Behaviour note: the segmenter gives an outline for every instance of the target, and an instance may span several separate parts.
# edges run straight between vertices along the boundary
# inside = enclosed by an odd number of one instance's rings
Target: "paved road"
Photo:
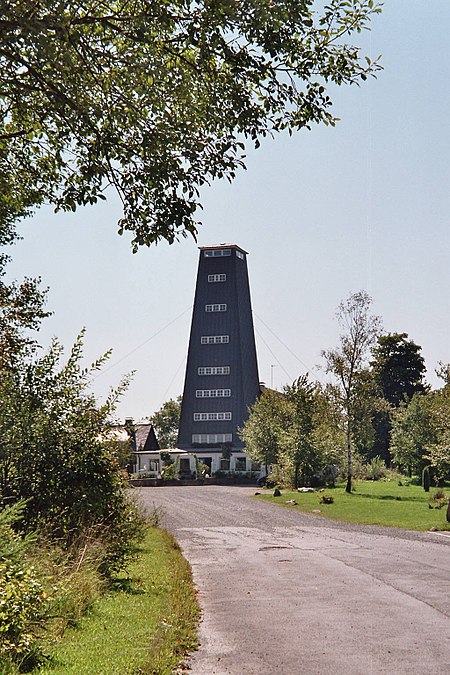
[[[443,535],[342,524],[251,499],[254,488],[212,486],[190,487],[141,488],[141,496],[148,509],[158,508],[162,516],[162,525],[174,533],[192,567],[203,613],[200,634],[201,648],[188,661],[192,675],[270,675],[337,674],[354,675],[450,674],[450,537]]]

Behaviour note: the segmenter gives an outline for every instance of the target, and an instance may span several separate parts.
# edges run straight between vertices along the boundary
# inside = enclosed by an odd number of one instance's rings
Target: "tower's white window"
[[[201,336],[201,344],[228,344],[229,342],[229,335],[218,335],[214,336]]]
[[[196,390],[196,398],[212,398],[231,397],[231,389],[202,389],[200,390]]]
[[[209,274],[208,277],[208,282],[210,283],[221,282],[225,282],[227,278],[227,274]]]
[[[198,375],[204,376],[209,375],[230,375],[230,366],[212,366],[210,367],[198,367]]]
[[[204,252],[204,256],[207,257],[226,257],[231,256],[231,249],[218,249],[214,250],[205,250]]]
[[[198,412],[193,414],[193,421],[200,421],[204,422],[209,421],[230,421],[232,418],[232,413],[227,411],[228,412]]]
[[[205,311],[208,312],[223,312],[227,311],[227,304],[206,304],[205,307]]]

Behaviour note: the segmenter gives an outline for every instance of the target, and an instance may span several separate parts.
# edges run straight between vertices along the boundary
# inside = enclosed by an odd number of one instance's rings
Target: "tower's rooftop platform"
[[[200,251],[209,250],[226,249],[231,248],[240,251],[246,255],[248,255],[248,252],[246,251],[241,247],[235,244],[231,243],[221,243],[221,244],[206,246],[200,246],[198,247]]]

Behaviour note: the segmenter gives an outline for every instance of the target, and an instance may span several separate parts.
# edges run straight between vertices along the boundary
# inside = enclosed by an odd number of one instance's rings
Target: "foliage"
[[[22,363],[21,368],[9,373],[1,382],[0,445],[2,449],[1,466],[4,497],[15,500],[26,499],[22,521],[27,529],[45,528],[52,533],[52,537],[69,545],[88,527],[100,528],[105,534],[106,547],[103,568],[105,573],[117,568],[131,552],[133,538],[139,535],[142,520],[127,496],[122,476],[108,445],[108,419],[119,396],[127,385],[127,377],[102,406],[98,406],[93,396],[87,390],[92,372],[100,368],[106,357],[100,359],[87,369],[82,368],[82,334],[77,340],[65,365],[60,365],[63,348],[55,341],[47,354],[39,359]]]
[[[52,664],[40,672],[57,674],[100,673],[107,675],[118,673],[165,673],[174,672],[179,661],[186,652],[195,648],[197,643],[196,631],[199,612],[190,568],[172,537],[163,530],[151,528],[147,531],[136,559],[130,566],[128,576],[114,578],[108,593],[103,595],[94,605],[94,611],[85,616],[73,630],[69,628],[61,640],[52,648]]]
[[[355,381],[355,387],[352,416],[352,439],[355,451],[368,462],[375,456],[381,456],[385,461],[389,461],[389,454],[387,450],[389,443],[388,435],[386,449],[383,444],[385,437],[385,420],[389,422],[390,406],[380,395],[379,389],[371,371],[366,367],[359,374]]]
[[[201,479],[203,479],[210,475],[210,469],[208,465],[200,461],[196,466],[197,472],[197,477]]]
[[[284,388],[284,394],[290,409],[289,425],[281,430],[282,447],[278,460],[290,474],[290,483],[297,489],[301,472],[305,476],[311,476],[320,466],[318,459],[318,454],[314,445],[314,431],[317,425],[317,418],[315,413],[317,386],[308,381],[307,375],[297,379],[293,384]]]
[[[334,496],[330,494],[322,493],[319,498],[319,502],[322,504],[333,504],[334,502]]]
[[[4,280],[7,265],[10,261],[10,256],[0,251],[0,371],[4,371],[14,367],[23,356],[32,352],[36,345],[35,341],[31,336],[29,332],[38,328],[42,319],[48,316],[49,312],[45,311],[46,291],[40,288],[40,279],[25,278],[22,282],[13,281],[6,284]],[[12,228],[2,227],[0,205],[0,247],[12,244],[17,238]]]
[[[424,459],[429,462],[435,473],[438,481],[450,476],[450,382],[447,382],[442,389],[427,394],[429,420],[433,433],[429,437],[425,443]]]
[[[366,479],[375,481],[379,480],[385,476],[386,472],[386,466],[384,460],[380,457],[373,457],[370,461],[366,466]]]
[[[292,385],[285,387],[282,393],[266,388],[261,396],[250,409],[249,416],[240,434],[245,443],[246,451],[254,461],[264,465],[268,475],[271,466],[269,479],[283,485],[297,486],[300,480],[309,484],[326,466],[337,464],[341,436],[335,410],[328,396],[328,392],[321,389],[317,383],[310,382],[307,375],[297,379]]]
[[[447,505],[447,498],[444,490],[440,489],[434,492],[430,497],[429,504],[429,508],[433,508],[440,509]]]
[[[70,210],[105,198],[104,189],[111,185],[121,197],[124,210],[118,232],[132,231],[134,247],[197,233],[194,217],[201,187],[215,178],[233,179],[237,169],[242,166],[246,139],[258,148],[262,137],[287,128],[289,132],[321,122],[334,125],[327,85],[359,83],[380,68],[345,39],[367,27],[373,15],[382,10],[375,0],[333,0],[317,11],[311,1],[301,3],[290,0],[226,0],[189,2],[185,0],[135,0],[131,3],[118,0],[96,0],[37,3],[32,0],[17,0],[2,4],[0,16],[2,35],[0,66],[2,72],[0,146],[0,216],[5,223],[44,201],[55,204],[57,209]]]
[[[164,465],[161,470],[161,476],[163,480],[173,480],[177,478],[178,476],[178,467],[176,462],[172,462],[172,463]]]
[[[372,351],[371,372],[374,383],[378,390],[379,404],[374,410],[372,418],[372,426],[374,434],[373,444],[375,453],[383,457],[389,465],[392,459],[390,449],[392,426],[392,410],[411,399],[415,393],[425,393],[429,388],[424,382],[425,364],[421,353],[421,347],[409,340],[406,333],[395,333],[383,335],[378,337],[377,343]]]
[[[32,539],[20,537],[13,528],[20,520],[24,507],[23,503],[0,510],[0,665],[8,661],[23,662],[30,658],[33,653],[38,660],[39,653],[37,642],[36,630],[42,623],[42,618],[47,602],[45,590],[35,568],[27,559],[27,553],[31,547]]]
[[[396,408],[405,400],[410,400],[415,393],[425,393],[428,388],[424,382],[424,376],[426,369],[423,357],[420,353],[421,348],[411,340],[407,340],[408,336],[406,333],[380,335],[372,352],[373,358],[371,364],[375,380],[380,388],[383,398]]]
[[[351,493],[352,471],[352,453],[354,441],[353,435],[355,430],[355,415],[358,399],[357,394],[366,365],[369,351],[373,345],[382,325],[379,317],[368,314],[373,299],[364,291],[360,291],[353,294],[346,300],[340,303],[337,313],[337,319],[342,331],[339,345],[336,349],[323,350],[322,354],[326,362],[326,372],[331,373],[336,379],[335,393],[336,399],[340,404],[345,423],[347,458],[347,491]]]
[[[163,404],[159,411],[155,412],[148,420],[152,423],[160,448],[176,448],[181,410],[182,396],[179,396],[175,399],[170,399]]]
[[[165,466],[170,466],[168,465],[174,464],[174,460],[171,455],[170,452],[166,451],[161,451],[160,453],[160,457],[163,462],[164,462]]]
[[[425,464],[423,457],[426,447],[433,442],[435,436],[429,411],[429,395],[414,394],[409,403],[401,405],[398,409],[393,412],[393,419],[391,439],[391,451],[394,462],[398,467],[406,469],[410,473],[421,473]]]
[[[278,461],[280,438],[281,430],[287,426],[288,413],[286,399],[280,393],[270,389],[266,389],[249,410],[249,415],[241,432],[241,437],[245,444],[246,451],[253,461],[264,465],[267,473],[269,465],[274,464]]]

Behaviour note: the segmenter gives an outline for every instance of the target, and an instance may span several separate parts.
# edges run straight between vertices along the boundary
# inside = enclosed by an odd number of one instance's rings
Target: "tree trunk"
[[[352,465],[351,442],[351,433],[350,422],[348,419],[347,424],[346,434],[347,448],[347,481],[345,491],[350,494],[352,489]]]
[[[295,465],[294,485],[294,486],[297,491],[298,485],[298,477],[300,465],[301,464],[297,463]]]

